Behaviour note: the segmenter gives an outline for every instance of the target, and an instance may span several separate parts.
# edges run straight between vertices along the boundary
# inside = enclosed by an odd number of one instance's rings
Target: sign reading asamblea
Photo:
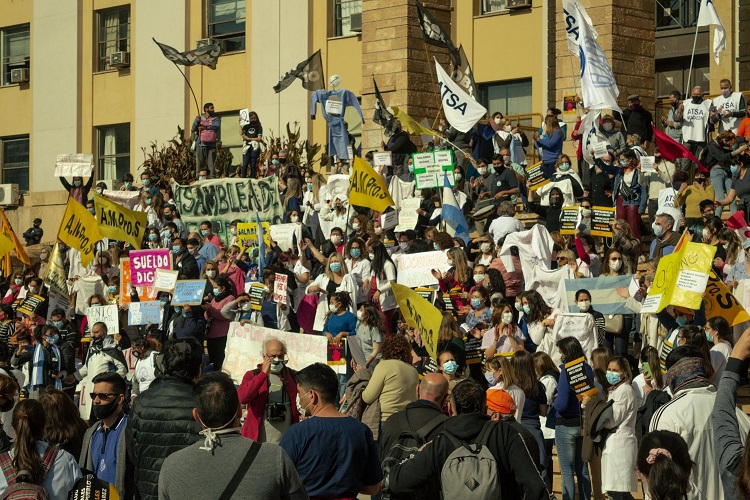
[[[277,177],[273,176],[260,179],[238,179],[228,178],[199,181],[191,185],[172,184],[174,199],[179,212],[189,231],[199,231],[201,222],[211,221],[213,232],[226,241],[230,241],[229,223],[235,220],[256,222],[256,215],[262,222],[281,223],[284,211],[279,194]]]

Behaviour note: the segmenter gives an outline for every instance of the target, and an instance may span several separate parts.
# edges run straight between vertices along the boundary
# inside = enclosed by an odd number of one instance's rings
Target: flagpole
[[[697,44],[697,39],[700,26],[696,23],[696,28],[694,38],[694,42],[692,51],[691,56],[688,78],[686,84],[686,88],[685,93],[683,97],[687,99],[688,92],[690,89],[691,81],[693,66],[695,52]]]
[[[185,74],[179,66],[175,63],[174,64],[175,66],[182,75],[189,88],[194,99],[194,100],[198,114],[199,117],[201,113],[200,108],[198,104],[197,98],[193,89],[190,83]]]
[[[439,85],[438,81],[435,67],[430,64],[430,55],[426,45],[428,45],[425,41],[424,46],[425,53],[427,57],[427,63],[431,65],[432,70],[431,75],[432,73],[435,83]],[[432,125],[431,129],[434,129],[439,117],[441,109],[441,104],[442,102],[439,96],[437,108],[437,113]]]

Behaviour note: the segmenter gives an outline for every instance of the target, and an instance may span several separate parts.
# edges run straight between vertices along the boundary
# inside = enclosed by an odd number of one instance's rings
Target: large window
[[[2,183],[11,183],[18,184],[20,190],[29,190],[29,136],[19,136],[0,139],[2,155]]]
[[[655,65],[656,91],[657,98],[666,98],[670,92],[677,90],[683,93],[686,91],[691,92],[694,86],[702,86],[704,93],[708,93],[710,89],[710,59],[708,54],[696,54],[692,72],[690,70],[690,56],[663,60],[657,60]],[[689,74],[692,81],[687,81]]]
[[[507,0],[481,0],[481,13],[486,14],[503,11],[507,10]]]
[[[0,48],[2,72],[0,76],[0,85],[7,85],[11,84],[11,70],[14,69],[30,68],[30,28],[29,24],[25,24],[0,30]]]
[[[656,0],[656,26],[657,30],[684,28],[694,27],[697,21],[701,2],[700,0]]]
[[[98,24],[98,48],[97,71],[104,71],[113,69],[109,63],[110,55],[116,52],[129,52],[130,48],[130,6],[127,5],[97,12]]]
[[[479,100],[488,110],[490,114],[498,111],[506,115],[512,115],[527,114],[532,112],[532,92],[531,79],[526,79],[509,82],[501,82],[478,85],[479,95]]]
[[[338,37],[350,35],[361,31],[362,0],[334,0],[334,36]],[[359,20],[358,26],[352,26],[352,16]]]
[[[206,33],[209,38],[223,41],[225,52],[242,51],[246,48],[245,33],[246,29],[245,8],[246,0],[206,0],[207,13],[206,17],[207,25]]]
[[[125,173],[130,172],[130,128],[129,124],[122,124],[97,128],[98,142],[98,177],[105,180],[114,179],[122,180]]]

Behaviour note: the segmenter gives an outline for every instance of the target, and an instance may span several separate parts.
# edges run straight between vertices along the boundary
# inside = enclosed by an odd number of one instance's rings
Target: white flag
[[[726,35],[724,27],[715,9],[713,0],[702,0],[701,3],[697,24],[698,27],[714,25],[713,53],[716,64],[718,65],[720,61],[719,53],[726,49]]]
[[[590,151],[593,147],[593,144],[599,142],[608,142],[608,140],[601,132],[598,127],[600,121],[601,113],[597,111],[592,110],[582,117],[582,123],[578,133],[581,135],[582,147],[582,153],[583,157],[589,165],[594,165],[596,159],[591,155]]]
[[[435,58],[435,62],[439,87],[444,113],[448,122],[456,129],[462,132],[467,132],[481,119],[486,115],[487,110],[463,90],[443,69]]]
[[[591,110],[602,109],[620,110],[617,101],[619,91],[612,71],[606,56],[593,35],[593,27],[586,21],[582,12],[577,10],[577,17],[580,33],[579,43],[580,75],[584,105]]]
[[[585,9],[581,6],[577,0],[563,0],[563,14],[565,28],[567,36],[567,41],[569,49],[574,56],[579,57],[579,51],[580,29],[577,18],[577,12],[580,12],[583,17],[591,28],[594,39],[598,38],[598,34],[593,28],[593,24]]]

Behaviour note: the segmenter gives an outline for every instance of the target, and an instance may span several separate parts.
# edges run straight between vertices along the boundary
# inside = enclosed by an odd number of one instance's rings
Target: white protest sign
[[[55,309],[62,309],[65,313],[66,318],[71,305],[69,296],[65,295],[54,287],[49,287],[48,292],[48,302],[47,321],[50,321],[52,313]]]
[[[109,334],[119,333],[119,328],[118,309],[117,305],[92,306],[87,307],[87,317],[89,329],[93,328],[94,324],[100,322],[105,323]]]
[[[430,152],[431,153],[417,153],[412,155],[413,161],[413,165],[415,170],[420,169],[425,169],[430,166],[435,165],[435,159],[434,154]]]
[[[373,153],[373,160],[374,166],[392,166],[392,160],[391,151],[386,152],[379,152]]]
[[[381,215],[381,226],[384,231],[391,229],[397,226],[399,219],[399,212],[395,211],[387,212]]]
[[[250,123],[249,112],[250,111],[247,108],[239,110],[239,117],[240,125],[242,126],[246,125]]]
[[[580,343],[586,356],[590,361],[593,350],[597,347],[597,342],[596,327],[592,316],[586,313],[565,313],[555,316],[555,322],[551,336],[547,335],[552,343],[553,347],[550,352],[544,351],[551,356],[556,365],[562,364],[556,342],[564,338],[571,337],[576,338]]]
[[[597,159],[602,158],[608,154],[608,147],[609,143],[604,141],[600,141],[598,142],[594,142],[590,143],[590,147],[594,150],[594,157]]]
[[[110,200],[114,201],[127,208],[132,210],[139,201],[140,191],[103,190],[103,196]]]
[[[294,223],[289,223],[287,224],[276,224],[270,226],[270,231],[271,239],[284,251],[292,250],[294,246],[294,239],[295,233],[297,238],[297,245],[301,240],[301,225]]]
[[[223,366],[223,371],[227,372],[238,385],[247,371],[255,369],[262,361],[262,346],[265,339],[269,337],[275,337],[286,344],[289,358],[288,368],[299,370],[317,362],[326,364],[328,340],[325,336],[310,335],[281,331],[250,324],[242,325],[232,321],[229,328]]]
[[[418,218],[416,211],[420,206],[421,198],[404,198],[400,202],[398,217],[398,224],[395,229],[396,232],[402,232],[408,230],[414,230],[417,224]]]
[[[59,177],[90,177],[94,166],[93,154],[61,154],[57,156],[54,176]]]
[[[644,173],[651,172],[655,172],[654,165],[654,160],[655,160],[654,156],[640,156],[641,171]]]
[[[446,272],[451,268],[448,264],[447,255],[442,251],[433,251],[416,254],[407,254],[399,255],[395,261],[397,268],[397,283],[412,288],[422,286],[437,285],[438,281],[432,274],[433,269],[439,270],[441,274]]]
[[[274,285],[273,300],[278,303],[286,305],[288,296],[287,291],[287,275],[278,273],[275,274]]]
[[[178,278],[178,271],[167,270],[163,269],[157,269],[155,273],[152,288],[159,291],[173,292]]]

